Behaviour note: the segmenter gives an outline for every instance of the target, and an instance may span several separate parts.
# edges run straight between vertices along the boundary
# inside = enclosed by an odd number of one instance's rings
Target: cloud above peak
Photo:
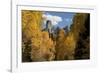
[[[52,25],[56,25],[63,20],[62,19],[60,16],[56,16],[48,14],[43,14],[42,18],[43,17],[44,18],[44,22],[45,24],[47,20],[50,20],[52,23]]]

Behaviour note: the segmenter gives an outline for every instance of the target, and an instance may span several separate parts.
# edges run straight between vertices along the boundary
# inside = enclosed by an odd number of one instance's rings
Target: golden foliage
[[[65,38],[64,45],[68,48],[69,48],[70,51],[72,48],[72,51],[75,47],[75,42],[76,44],[73,33],[69,33],[69,35]]]
[[[42,12],[40,11],[34,11],[26,10],[22,10],[22,45],[23,53],[26,57],[28,56],[30,57],[32,61],[50,61],[55,59],[58,60],[68,60],[66,59],[70,60],[74,59],[75,50],[78,38],[79,38],[79,33],[83,31],[85,31],[85,27],[84,24],[86,17],[86,15],[84,14],[80,14],[80,13],[75,17],[73,21],[74,21],[73,26],[72,26],[70,31],[69,31],[66,36],[65,34],[65,30],[64,29],[60,29],[58,34],[57,35],[57,36],[54,40],[51,36],[53,35],[51,34],[46,31],[41,31],[41,28],[42,22],[44,19],[42,17]],[[84,47],[90,48],[89,47],[89,40],[88,38],[84,44],[88,44],[88,45]]]
[[[63,41],[63,40],[65,36],[65,32],[62,28],[59,32],[58,37],[58,41]]]
[[[54,47],[55,46],[53,41],[50,37],[49,39],[49,33],[44,31],[42,33],[42,45],[43,45],[48,49],[53,52],[55,52]]]
[[[74,16],[73,25],[72,23],[73,26],[71,28],[71,32],[73,32],[75,39],[75,41],[77,41],[79,37],[79,33],[85,31],[86,30],[85,25],[84,27],[85,21],[86,19],[88,14],[84,13],[78,13]]]
[[[42,39],[41,37],[42,37],[41,31],[37,30],[38,31],[35,31],[33,35],[31,40],[32,44],[32,48],[36,47],[39,48],[40,48],[41,43]]]
[[[36,33],[37,35],[37,31],[40,30],[42,19],[42,12],[36,11],[22,10],[22,29],[23,39],[24,39],[28,40],[32,38],[32,35],[33,37]]]
[[[59,40],[61,41],[57,40],[59,41],[57,41],[58,43],[56,47],[57,55],[57,60],[62,60],[69,59],[67,60],[74,59],[75,45],[76,42],[75,42],[73,33],[69,32],[67,36],[65,38],[64,35],[63,30],[61,30],[59,34],[61,36],[58,38],[64,38]]]
[[[57,50],[62,47],[64,41],[65,35],[65,33],[63,29],[60,29],[59,34],[58,32],[58,37],[56,41],[56,43],[57,47],[56,45],[57,49],[55,50]]]
[[[42,35],[38,37],[38,35],[36,38],[32,38],[32,42],[33,40],[32,45],[31,58],[33,61],[42,61],[46,60],[50,61],[48,60],[53,60],[55,56],[54,55],[55,50],[54,49],[53,41],[52,41],[50,37],[49,39],[49,35],[48,32],[42,31],[44,32],[39,33]],[[33,47],[33,45],[34,45],[34,46]],[[37,52],[39,53],[36,53]]]
[[[25,60],[26,62],[26,59],[31,55],[29,53],[31,52],[31,48],[34,46],[39,47],[40,43],[41,31],[40,30],[42,19],[42,12],[38,11],[24,10],[22,10],[22,41],[23,45],[22,43],[23,50],[22,48],[23,52],[23,56],[25,56],[23,59],[23,61],[25,57],[26,58]],[[33,43],[34,43],[34,45],[30,44]]]
[[[54,57],[54,53],[55,51],[53,42],[51,38],[49,38],[49,33],[45,31],[42,32],[41,30],[42,16],[42,12],[25,10],[22,10],[22,36],[23,42],[27,42],[26,45],[28,44],[29,46],[28,42],[30,39],[31,43],[30,41],[31,47],[31,52],[30,50],[31,54],[31,58],[33,61],[37,61],[50,60],[54,59],[55,55]],[[22,47],[25,49],[22,50],[28,49],[28,47],[25,48],[26,47]],[[23,46],[25,45],[23,44],[22,44]]]

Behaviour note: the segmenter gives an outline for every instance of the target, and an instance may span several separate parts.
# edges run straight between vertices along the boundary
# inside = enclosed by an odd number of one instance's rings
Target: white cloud
[[[56,25],[63,20],[62,19],[60,16],[55,16],[48,14],[43,14],[44,22],[45,24],[47,20],[50,20],[52,23],[52,25]]]

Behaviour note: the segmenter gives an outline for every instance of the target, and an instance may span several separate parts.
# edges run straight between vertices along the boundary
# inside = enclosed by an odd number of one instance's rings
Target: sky
[[[73,18],[75,14],[76,13],[68,12],[54,12],[46,11],[45,13],[44,11],[43,17],[45,18],[44,22],[44,26],[46,24],[46,20],[51,20],[53,26],[62,28],[66,26],[68,26],[70,29],[70,26],[72,23]]]

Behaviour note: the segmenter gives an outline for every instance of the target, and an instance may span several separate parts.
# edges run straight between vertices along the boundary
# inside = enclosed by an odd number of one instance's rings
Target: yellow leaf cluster
[[[43,31],[42,34],[42,46],[44,43],[44,47],[45,45],[47,49],[49,49],[53,47],[53,42],[51,38],[49,38],[49,33],[45,31]]]
[[[52,41],[50,37],[49,39],[49,33],[45,31],[42,32],[38,34],[37,33],[36,39],[34,36],[32,39],[32,49],[31,54],[31,58],[34,62],[34,60],[37,61],[42,60],[40,61],[45,60],[49,60],[47,61],[54,59],[55,56],[54,55],[55,50],[54,47],[53,41]],[[34,51],[34,49],[35,49],[35,50]],[[37,52],[39,53],[36,53]],[[35,53],[37,54],[34,54]]]
[[[75,45],[76,41],[75,43],[74,34],[72,33],[70,31],[66,37],[63,30],[60,30],[59,36],[60,34],[59,40],[57,40],[56,53],[57,51],[57,60],[63,60],[68,59],[71,60],[69,59],[74,59]]]
[[[58,41],[63,41],[63,40],[65,36],[65,32],[62,28],[59,32],[58,37]]]
[[[68,49],[70,50],[75,48],[75,41],[73,33],[70,32],[68,36],[65,38],[64,45],[68,47],[66,48],[70,48]]]
[[[42,12],[38,11],[22,10],[22,29],[23,39],[29,40],[30,39],[35,35],[38,33],[36,32],[39,32],[42,20]]]

